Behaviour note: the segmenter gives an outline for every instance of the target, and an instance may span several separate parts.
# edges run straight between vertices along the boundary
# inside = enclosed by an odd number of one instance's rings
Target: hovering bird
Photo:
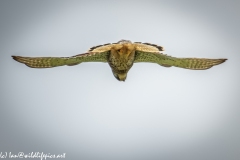
[[[173,66],[187,69],[198,70],[203,70],[211,68],[212,66],[220,64],[226,61],[228,59],[218,59],[196,58],[181,58],[173,57],[163,54],[162,51],[164,51],[163,47],[150,43],[132,42],[128,40],[121,40],[116,43],[111,43],[95,46],[89,49],[87,52],[88,53],[80,54],[70,57],[30,57],[12,56],[14,60],[23,63],[29,67],[34,68],[49,68],[67,65],[68,66],[72,66],[77,65],[83,62],[107,62],[111,68],[114,76],[117,80],[121,81],[125,81],[127,76],[128,71],[130,70],[134,63],[141,62],[156,63],[164,67],[169,67]]]

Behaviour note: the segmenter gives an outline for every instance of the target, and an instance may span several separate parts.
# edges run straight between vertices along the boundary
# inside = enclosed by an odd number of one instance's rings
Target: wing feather
[[[154,52],[158,53],[156,52],[164,51],[163,47],[162,46],[158,46],[154,44],[146,43],[135,42],[134,44],[136,48],[136,51],[146,52],[150,52],[150,53]]]
[[[111,50],[112,47],[116,47],[117,48],[122,46],[122,44],[115,43],[109,44],[111,43],[108,43],[106,44],[95,46],[89,49],[90,52],[96,52],[94,53],[105,52]]]

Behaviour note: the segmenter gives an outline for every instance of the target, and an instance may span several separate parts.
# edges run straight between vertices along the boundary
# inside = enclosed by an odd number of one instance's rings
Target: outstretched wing
[[[145,48],[145,50],[140,49],[136,50],[135,63],[139,62],[143,62],[156,63],[160,65],[165,67],[169,67],[173,66],[183,68],[197,70],[203,70],[211,68],[211,67],[222,63],[226,61],[228,59],[216,59],[198,58],[179,58],[173,57],[160,53],[160,49],[157,53],[156,50],[157,49],[152,49],[148,48],[147,52]]]
[[[108,49],[103,52],[90,52],[83,54],[76,55],[71,57],[26,57],[16,56],[12,56],[14,60],[19,61],[17,62],[23,63],[29,67],[34,68],[49,68],[66,65],[71,66],[79,64],[83,62],[107,62],[107,58],[109,53]]]

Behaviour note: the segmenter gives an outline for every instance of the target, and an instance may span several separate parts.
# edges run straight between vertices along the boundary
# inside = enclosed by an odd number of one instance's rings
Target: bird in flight
[[[91,48],[85,53],[69,57],[32,57],[12,56],[14,60],[24,64],[32,68],[49,68],[67,65],[68,66],[72,66],[77,65],[83,62],[103,62],[108,63],[112,70],[114,76],[117,80],[121,81],[125,81],[127,76],[128,71],[130,70],[134,63],[142,62],[155,63],[160,65],[164,67],[169,67],[173,66],[187,69],[198,70],[203,70],[211,68],[211,67],[222,63],[228,59],[218,59],[196,58],[181,58],[173,57],[166,55],[162,53],[164,50],[162,46],[155,45],[150,43],[132,42],[128,40],[121,40],[116,43],[111,43],[95,46]]]

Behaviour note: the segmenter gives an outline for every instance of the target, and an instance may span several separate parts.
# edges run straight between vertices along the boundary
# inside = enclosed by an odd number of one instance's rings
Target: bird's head
[[[125,81],[127,77],[127,73],[115,73],[113,72],[114,77],[118,80],[121,81]]]

